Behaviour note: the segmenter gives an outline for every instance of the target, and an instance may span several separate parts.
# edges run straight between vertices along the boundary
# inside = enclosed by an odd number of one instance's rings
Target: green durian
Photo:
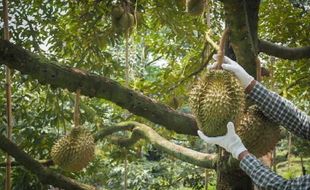
[[[190,99],[189,101],[193,112],[196,117],[196,120],[198,124],[198,128],[208,136],[221,136],[226,134],[227,130],[226,126],[229,121],[231,121],[238,125],[242,114],[244,110],[245,98],[243,90],[239,82],[235,76],[231,73],[227,71],[221,70],[208,70],[203,76],[193,87],[190,93]]]
[[[130,32],[130,28],[131,30],[135,23],[135,20],[134,15],[129,12],[125,11],[123,7],[119,6],[114,6],[111,12],[112,22],[112,27],[115,32],[121,34],[127,32],[127,31]]]
[[[95,150],[95,145],[93,136],[83,127],[74,127],[70,133],[62,138],[53,145],[51,152],[51,156],[54,163],[64,169],[64,170],[73,172],[78,171],[86,167],[91,160],[93,159]]]
[[[265,155],[268,151],[272,150],[280,139],[280,130],[279,125],[273,122],[266,117],[259,109],[256,105],[252,105],[247,109],[242,118],[239,125],[236,129],[236,133],[238,134],[246,148],[253,154],[258,157]]]

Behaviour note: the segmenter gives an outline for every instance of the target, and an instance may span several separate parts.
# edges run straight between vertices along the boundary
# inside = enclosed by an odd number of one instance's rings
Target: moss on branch
[[[113,132],[124,130],[132,130],[131,138],[119,138],[113,137],[112,142],[121,146],[130,146],[134,144],[142,138],[148,141],[157,148],[171,156],[172,156],[186,162],[199,166],[206,168],[210,168],[211,169],[215,167],[216,156],[212,154],[208,154],[195,151],[191,149],[172,143],[166,139],[162,137],[155,131],[150,127],[146,125],[136,122],[131,121],[127,122],[123,122],[115,126],[115,130]],[[96,141],[104,138],[107,136],[112,134],[111,129],[114,127],[108,127],[104,129],[103,128],[100,132],[96,133],[101,135],[96,136]]]

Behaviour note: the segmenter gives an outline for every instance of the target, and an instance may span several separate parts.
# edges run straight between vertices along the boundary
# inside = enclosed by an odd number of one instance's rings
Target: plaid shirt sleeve
[[[280,123],[284,127],[296,135],[304,138],[310,140],[310,117],[306,113],[299,110],[289,101],[283,98],[277,94],[272,92],[267,89],[261,84],[257,81],[253,88],[247,95],[248,98],[256,103],[261,110],[266,116],[275,121]]]
[[[291,180],[287,180],[278,175],[265,166],[257,159],[252,155],[247,155],[241,160],[240,164],[240,168],[247,173],[247,175],[251,178],[255,185],[262,189],[287,190],[309,190],[310,188],[310,175],[307,175],[296,178]]]

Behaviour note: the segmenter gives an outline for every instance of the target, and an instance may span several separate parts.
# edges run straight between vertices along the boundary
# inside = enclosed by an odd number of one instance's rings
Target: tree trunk
[[[230,28],[230,45],[227,47],[232,47],[234,51],[226,51],[231,58],[236,58],[239,64],[251,75],[255,77],[256,75],[256,60],[258,52],[258,41],[257,37],[258,19],[258,15],[260,0],[223,0],[225,13],[225,21],[226,25]],[[239,165],[236,161],[233,166],[229,164],[229,153],[224,153],[218,161],[217,166],[217,190],[251,190],[254,188],[251,180],[239,167]],[[230,54],[234,54],[233,56]]]
[[[217,184],[216,189],[219,190],[252,190],[253,188],[252,182],[250,178],[239,168],[238,162],[234,161],[232,164],[228,164],[229,162],[229,155],[228,153],[224,153],[224,155],[220,157],[220,158],[217,163]]]

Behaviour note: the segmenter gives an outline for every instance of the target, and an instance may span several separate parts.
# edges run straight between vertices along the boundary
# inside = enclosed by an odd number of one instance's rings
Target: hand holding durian
[[[238,63],[225,56],[224,57],[223,63],[221,66],[223,69],[234,73],[237,78],[239,79],[241,86],[245,89],[251,82],[254,78],[247,73]],[[216,65],[217,64],[213,64],[208,66],[208,69],[214,69]],[[217,61],[218,56],[214,54],[213,59]]]
[[[231,153],[234,158],[238,159],[239,155],[242,153],[247,151],[240,138],[235,132],[235,128],[233,123],[231,122],[230,121],[227,125],[227,131],[226,135],[222,136],[214,137],[209,137],[205,135],[199,130],[198,129],[198,134],[200,138],[204,140],[205,142],[218,145],[224,148],[226,151]]]
[[[232,122],[228,122],[227,127],[227,133],[223,136],[213,137],[209,137],[205,135],[202,131],[198,130],[198,134],[200,138],[204,140],[205,142],[218,145],[225,149],[227,152],[231,153],[233,157],[237,159],[241,159],[240,156],[244,156],[249,153],[242,142],[239,136],[236,134],[234,125]],[[226,56],[224,56],[223,62],[221,66],[224,70],[232,72],[238,78],[243,89],[246,89],[254,79],[251,75],[250,75],[236,62],[232,60]],[[217,65],[217,63],[214,64],[208,66],[209,71],[210,70],[215,69]],[[218,55],[216,54],[212,56],[215,61],[218,61]]]

